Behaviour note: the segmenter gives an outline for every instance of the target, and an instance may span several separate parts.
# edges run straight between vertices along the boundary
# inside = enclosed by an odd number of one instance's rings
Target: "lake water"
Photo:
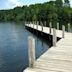
[[[36,46],[36,58],[37,58],[48,49],[49,49],[50,44],[51,43],[41,38],[38,38],[34,35],[25,29],[24,24],[25,23],[18,23],[10,22],[12,23],[1,22],[0,25],[0,72],[23,72],[23,71],[27,66],[28,68],[28,36],[33,36],[35,38]]]

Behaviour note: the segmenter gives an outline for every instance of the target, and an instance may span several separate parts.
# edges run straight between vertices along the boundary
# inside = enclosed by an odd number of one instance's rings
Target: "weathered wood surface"
[[[29,68],[28,67],[25,71],[24,69],[24,72],[72,72],[72,33],[65,32],[65,38],[63,38],[56,43],[56,47],[52,47],[48,50],[35,61],[35,65],[33,69]],[[62,31],[58,30],[57,32],[57,36],[60,37],[62,37]],[[46,27],[45,26],[43,31],[46,33],[48,33],[48,29],[50,29]],[[40,28],[40,26],[38,27]],[[42,29],[38,29],[40,30]]]
[[[50,32],[50,28],[48,27],[43,27],[43,31],[42,30],[42,26],[38,25],[38,27],[37,29],[37,25],[30,24],[28,25],[29,24],[24,25],[30,27],[39,31],[44,32],[44,33],[53,35],[53,28],[51,28],[51,34]],[[62,38],[63,34],[62,36],[62,30],[56,30],[56,36]],[[67,33],[66,31],[65,33]]]
[[[39,69],[39,68],[42,69],[47,70],[49,72],[48,70],[51,70],[57,72],[72,72],[72,34],[70,33],[67,34],[69,35],[65,35],[65,38],[60,40],[57,44],[56,47],[52,47],[45,53],[41,56],[40,56],[38,60],[37,60],[35,65],[37,65],[35,67]]]
[[[30,36],[29,35],[28,41],[29,39],[29,43],[28,47],[29,45],[28,51],[29,63],[29,67],[33,68],[34,67],[35,59],[36,58],[35,55],[35,39]]]

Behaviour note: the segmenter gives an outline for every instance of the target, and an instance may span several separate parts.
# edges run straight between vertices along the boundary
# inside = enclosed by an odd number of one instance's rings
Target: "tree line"
[[[54,24],[58,22],[61,23],[65,24],[70,23],[72,23],[72,7],[71,9],[69,0],[64,0],[64,2],[61,0],[55,0],[57,1],[52,1],[46,2],[41,4],[41,3],[29,5],[29,6],[24,5],[23,7],[15,7],[14,9],[4,10],[0,10],[0,21],[43,21],[41,22],[46,21],[47,23],[51,22],[54,23]]]

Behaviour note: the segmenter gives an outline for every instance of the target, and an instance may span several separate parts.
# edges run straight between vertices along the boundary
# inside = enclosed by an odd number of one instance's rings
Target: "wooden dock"
[[[72,33],[66,32],[64,34],[64,38],[62,38],[62,31],[60,30],[56,30],[56,36],[61,38],[56,44],[56,46],[53,46],[47,51],[36,60],[33,68],[28,67],[28,68],[23,71],[24,72],[72,72]],[[38,29],[36,25],[33,26],[33,24],[28,25],[27,23],[26,26],[33,28],[37,30],[42,31],[42,29],[40,25],[38,25]],[[43,32],[49,34],[50,32],[48,27],[43,27]],[[53,35],[53,27],[51,30],[51,35]]]
[[[51,34],[50,32],[50,28],[48,27],[43,27],[43,29],[42,31],[42,26],[38,25],[37,27],[37,25],[29,24],[30,25],[26,24],[25,26],[35,29],[39,31],[44,32],[44,33],[53,35],[53,28],[51,28]],[[57,32],[56,36],[62,38],[62,31],[60,30],[56,30],[56,34]]]

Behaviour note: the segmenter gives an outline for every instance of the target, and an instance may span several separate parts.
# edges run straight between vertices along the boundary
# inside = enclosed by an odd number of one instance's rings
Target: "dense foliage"
[[[57,0],[55,1],[50,1],[42,4],[38,4],[26,6],[20,7],[15,7],[14,9],[6,10],[0,10],[0,21],[46,21],[48,24],[51,20],[52,23],[56,23],[57,22],[66,24],[67,23],[72,23],[72,8],[70,6],[69,0],[65,0],[64,4],[62,1],[63,0]]]

